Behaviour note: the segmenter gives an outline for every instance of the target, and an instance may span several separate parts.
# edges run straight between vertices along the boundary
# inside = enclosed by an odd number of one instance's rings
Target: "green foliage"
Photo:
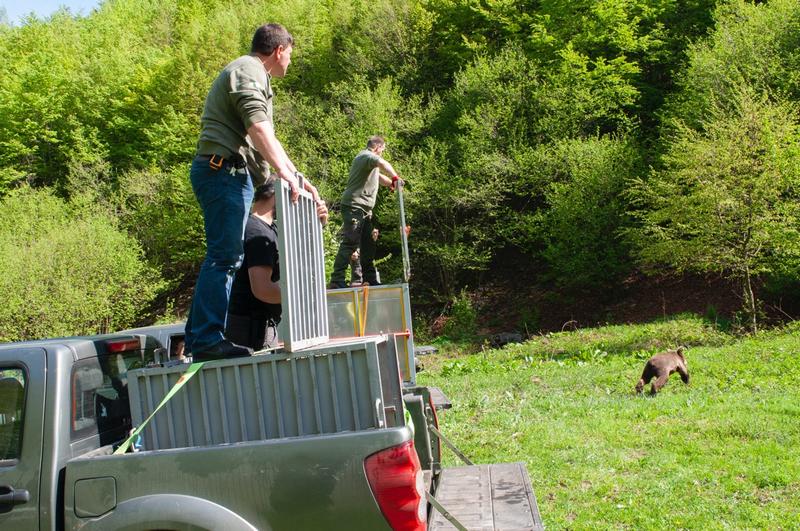
[[[541,226],[545,245],[543,256],[547,261],[553,278],[563,286],[608,286],[629,270],[628,250],[619,233],[626,225],[626,204],[622,196],[627,182],[637,174],[635,147],[627,139],[602,138],[559,142],[547,151],[539,171],[555,178],[545,193],[547,208],[542,214]]]
[[[732,110],[715,106],[702,131],[680,127],[664,159],[664,171],[654,174],[648,181],[639,181],[632,193],[643,206],[640,231],[633,231],[639,246],[639,255],[646,264],[670,264],[679,270],[712,271],[723,273],[742,282],[744,297],[755,329],[755,304],[750,277],[774,271],[783,260],[796,260],[800,254],[800,233],[798,229],[798,188],[800,175],[796,113],[792,105],[773,103],[742,89]]]
[[[648,164],[679,156],[682,126],[703,135],[712,122],[736,116],[736,93],[766,94],[769,104],[787,110],[798,100],[798,10],[791,0],[753,4],[740,0],[716,4],[711,0],[560,1],[477,0],[281,0],[267,4],[238,0],[109,0],[85,18],[62,11],[47,20],[29,19],[20,27],[0,27],[0,198],[22,183],[51,188],[70,201],[101,203],[142,246],[147,260],[175,286],[198,267],[202,254],[202,226],[184,169],[193,155],[204,98],[219,69],[248,48],[253,29],[264,21],[279,20],[295,35],[295,53],[287,78],[274,80],[276,131],[293,161],[316,184],[332,208],[332,223],[326,232],[329,263],[336,249],[337,207],[352,158],[372,133],[388,139],[387,157],[409,183],[406,199],[416,293],[445,305],[465,287],[480,284],[509,256],[532,266],[523,281],[579,289],[610,286],[628,270],[631,240],[620,240],[618,233],[631,227],[630,200],[646,211],[642,197],[620,195],[630,181],[643,177]],[[383,271],[393,280],[400,268],[396,196],[383,192],[375,211],[382,233],[379,248]],[[800,273],[789,230],[768,270],[791,283]],[[664,135],[657,142],[653,135],[662,116]]]
[[[468,277],[465,272],[487,270],[502,246],[514,246],[523,256],[536,257],[536,251],[550,235],[564,244],[568,234],[584,230],[578,217],[569,218],[566,211],[581,206],[579,197],[566,197],[567,183],[550,186],[562,179],[561,170],[571,178],[576,168],[563,168],[550,160],[555,153],[569,152],[587,137],[587,145],[604,146],[604,141],[594,142],[598,130],[614,130],[628,128],[625,109],[635,101],[636,91],[628,81],[635,69],[620,61],[593,60],[569,47],[560,54],[557,68],[547,68],[509,46],[495,54],[480,56],[457,76],[432,130],[438,138],[417,149],[413,159],[428,178],[415,191],[413,218],[424,226],[415,245],[428,285],[435,286],[437,297],[447,300]],[[613,164],[627,169],[623,173],[610,176],[591,186],[605,198],[615,197],[636,162],[635,150],[620,149]],[[578,160],[589,148],[575,149],[574,161],[585,173],[598,176],[609,169],[608,156],[597,156],[588,161]],[[618,202],[607,206],[615,213],[598,230],[612,233],[619,221]],[[543,237],[539,221],[547,217],[553,232]],[[575,283],[590,281],[591,271],[582,278],[575,278]],[[453,123],[458,134],[453,137]]]
[[[494,240],[491,229],[496,207],[500,198],[498,192],[499,179],[491,175],[457,175],[449,172],[446,143],[428,139],[426,145],[416,149],[406,174],[412,186],[406,198],[407,218],[412,227],[409,242],[411,249],[414,278],[430,288],[436,298],[442,301],[449,301],[471,272],[483,270],[489,263]]]
[[[689,65],[680,80],[681,90],[668,102],[666,126],[671,126],[673,118],[695,129],[702,128],[707,116],[719,108],[734,113],[742,90],[746,89],[755,94],[765,94],[779,101],[797,101],[800,97],[800,80],[796,74],[800,65],[800,10],[794,0],[776,0],[765,3],[753,3],[741,0],[720,3],[715,13],[717,28],[707,38],[689,47]]]
[[[117,228],[114,220],[101,211],[61,200],[47,192],[22,188],[5,198],[0,205],[0,297],[5,302],[0,309],[0,340],[5,341],[97,333],[120,329],[131,325],[145,305],[152,299],[160,284],[154,272],[144,264],[140,247],[135,240]]]
[[[458,341],[471,340],[476,337],[477,329],[477,314],[472,303],[466,291],[462,291],[458,296],[453,298],[450,305],[448,315],[442,333],[447,339]]]
[[[131,101],[143,96],[138,85],[164,56],[164,49],[159,46],[163,33],[152,31],[158,8],[154,4],[120,0],[92,17],[77,19],[62,11],[48,21],[31,20],[26,24],[2,35],[3,61],[0,67],[0,106],[0,145],[4,146],[0,163],[4,169],[0,181],[11,184],[24,178],[38,183],[62,185],[69,164],[91,164],[111,160],[122,166],[141,159],[131,160],[135,152],[143,152],[142,139],[146,128],[132,126]]]
[[[681,90],[669,99],[664,114],[662,162],[648,181],[640,180],[630,197],[642,209],[636,214],[642,221],[641,229],[633,232],[642,261],[651,264],[667,264],[680,270],[720,271],[741,283],[746,321],[756,331],[759,309],[753,286],[754,277],[763,276],[796,278],[800,248],[797,211],[798,150],[797,103],[800,92],[796,74],[800,60],[797,49],[800,12],[796,2],[782,0],[756,4],[738,0],[720,4],[714,15],[718,24],[713,34],[689,48],[689,66],[680,79]]]
[[[119,178],[118,198],[113,202],[120,206],[118,214],[124,228],[141,243],[149,262],[160,269],[166,278],[179,279],[181,275],[199,266],[205,254],[202,214],[193,193],[188,177],[188,169],[184,166],[177,166],[165,172],[128,172]]]
[[[582,0],[567,2],[556,0],[534,1],[526,0],[495,0],[480,2],[473,0],[428,0],[421,3],[430,32],[435,35],[438,45],[423,56],[423,75],[438,74],[430,83],[438,87],[460,71],[465,64],[485,52],[494,53],[499,49],[510,44],[530,57],[539,59],[545,64],[558,64],[565,50],[573,50],[584,56],[612,63],[636,73],[630,80],[641,95],[635,111],[644,122],[655,123],[650,113],[655,111],[683,63],[686,43],[703,35],[712,22],[711,13],[716,2],[712,0],[634,0],[625,2]]]

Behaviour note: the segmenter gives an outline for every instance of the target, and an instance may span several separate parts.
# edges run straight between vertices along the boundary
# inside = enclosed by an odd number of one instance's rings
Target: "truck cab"
[[[98,336],[91,338],[69,338],[0,345],[0,522],[3,528],[50,529],[58,527],[60,511],[56,505],[61,494],[59,484],[66,462],[75,456],[85,454],[124,437],[132,424],[124,382],[127,369],[134,367],[143,367],[146,363],[141,338],[132,336]]]

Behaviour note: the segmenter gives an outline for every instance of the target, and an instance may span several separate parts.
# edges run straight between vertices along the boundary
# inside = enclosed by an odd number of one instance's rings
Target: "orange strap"
[[[360,317],[360,335],[362,338],[365,334],[366,324],[367,319],[368,301],[369,285],[362,287],[363,293],[363,305],[362,314]]]

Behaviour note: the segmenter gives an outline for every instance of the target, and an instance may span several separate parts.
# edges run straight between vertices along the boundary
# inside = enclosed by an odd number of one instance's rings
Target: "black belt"
[[[225,165],[231,165],[237,168],[246,168],[246,161],[242,156],[237,154],[228,157],[224,157],[220,155],[213,154],[209,155],[201,154],[203,155],[197,155],[197,159],[209,161],[209,166],[214,170],[218,170]]]

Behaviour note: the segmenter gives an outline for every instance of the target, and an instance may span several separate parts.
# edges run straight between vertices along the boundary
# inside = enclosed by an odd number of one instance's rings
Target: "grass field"
[[[453,350],[422,358],[426,368],[418,377],[420,384],[440,386],[454,404],[441,419],[444,433],[477,463],[524,461],[527,465],[545,525],[550,529],[800,529],[800,325],[750,338],[735,338],[719,333],[694,317],[684,317],[646,325],[615,326],[543,336],[523,344],[464,356]],[[645,362],[654,352],[685,343],[692,384],[685,386],[676,373],[658,397],[636,396],[632,390]],[[447,465],[458,465],[457,459],[444,448]]]

